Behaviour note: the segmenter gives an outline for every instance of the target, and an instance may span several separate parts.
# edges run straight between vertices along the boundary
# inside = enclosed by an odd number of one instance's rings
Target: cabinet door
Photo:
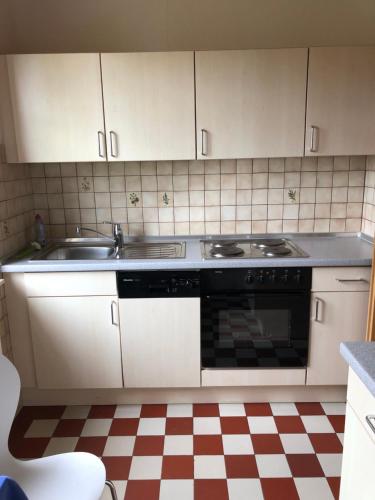
[[[39,54],[37,55],[14,55],[6,56],[16,143],[16,152],[7,156],[8,162],[47,162],[100,161],[105,157],[105,144],[100,65],[99,54]]]
[[[122,388],[122,375],[120,337],[117,316],[117,297],[35,297],[28,300],[32,339],[36,370],[37,384],[38,388],[48,389],[91,388]]]
[[[308,80],[305,155],[353,155],[375,154],[375,47],[347,47],[325,48],[310,48]]]
[[[165,53],[145,53],[101,54],[103,83],[104,105],[107,133],[108,154],[110,161],[123,160],[164,160],[195,159],[194,64],[194,52],[167,52]]]
[[[312,318],[310,326],[310,340],[309,359],[307,371],[307,385],[343,385],[347,383],[348,371],[348,366],[339,353],[340,342],[347,341],[357,341],[364,340],[366,332],[366,325],[368,301],[368,291],[361,292],[317,292],[312,294]]]
[[[124,375],[124,387],[200,387],[200,298],[156,298],[154,299],[125,299],[119,301]]]
[[[353,410],[350,404],[347,405],[343,455],[340,491],[340,500],[369,500],[374,497],[375,485],[374,465],[375,463],[375,440],[373,432],[369,427],[365,430],[365,425],[369,426],[365,420],[362,424]]]
[[[208,51],[196,53],[196,95],[197,117],[197,158],[242,158],[290,156],[302,156],[304,148],[305,107],[307,68],[307,49],[283,49],[277,50]]]

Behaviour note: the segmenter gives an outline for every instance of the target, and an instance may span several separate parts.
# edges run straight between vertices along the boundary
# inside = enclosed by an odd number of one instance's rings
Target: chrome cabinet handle
[[[117,326],[118,326],[118,322],[115,321],[114,308],[115,305],[117,308],[117,303],[114,301],[112,301],[111,304],[111,319],[112,325]]]
[[[110,137],[110,151],[111,157],[116,157],[118,156],[117,147],[117,138],[116,134],[112,129],[109,133]]]
[[[347,283],[353,282],[357,282],[357,283],[361,282],[368,283],[368,280],[367,280],[363,278],[344,279],[337,278],[336,277],[336,281],[341,282],[339,283],[344,283],[349,282]]]
[[[322,312],[323,302],[321,299],[317,298],[315,298],[315,310],[314,321],[317,322],[322,322]]]
[[[366,421],[369,426],[374,433],[375,433],[375,415],[367,415],[366,417]]]
[[[310,152],[317,152],[318,150],[318,130],[319,130],[317,126],[311,126],[310,146]]]
[[[207,156],[207,134],[208,134],[207,130],[203,129],[201,129],[201,155],[203,156]]]
[[[103,132],[102,131],[98,131],[98,143],[99,155],[101,158],[105,158],[105,137]],[[102,145],[103,143],[103,147],[102,149]]]

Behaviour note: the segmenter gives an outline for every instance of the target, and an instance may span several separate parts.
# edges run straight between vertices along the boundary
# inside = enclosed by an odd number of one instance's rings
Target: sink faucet
[[[123,248],[124,244],[124,239],[122,229],[120,223],[113,223],[109,221],[103,221],[103,224],[111,224],[113,233],[113,237],[111,238],[99,231],[90,228],[84,227],[77,225],[76,230],[77,235],[81,235],[81,230],[89,231],[93,232],[107,239],[111,240],[114,244],[116,255]]]

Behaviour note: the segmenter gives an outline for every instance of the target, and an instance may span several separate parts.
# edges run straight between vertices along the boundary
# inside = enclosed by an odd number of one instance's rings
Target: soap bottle
[[[35,223],[36,241],[42,246],[40,247],[44,247],[46,243],[45,234],[45,226],[42,218],[38,213],[35,217]]]

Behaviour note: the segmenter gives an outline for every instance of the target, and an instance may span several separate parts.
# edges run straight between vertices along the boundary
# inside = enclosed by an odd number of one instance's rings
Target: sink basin
[[[109,259],[114,257],[114,248],[111,246],[85,246],[65,245],[63,246],[53,247],[43,253],[32,258],[32,260],[92,260]]]
[[[132,259],[173,259],[185,257],[186,242],[139,242],[125,243],[123,248],[116,254],[114,247],[104,243],[93,240],[90,242],[82,241],[74,241],[56,242],[50,247],[40,252],[29,260],[33,261],[66,260],[96,260],[123,259],[127,260]]]

